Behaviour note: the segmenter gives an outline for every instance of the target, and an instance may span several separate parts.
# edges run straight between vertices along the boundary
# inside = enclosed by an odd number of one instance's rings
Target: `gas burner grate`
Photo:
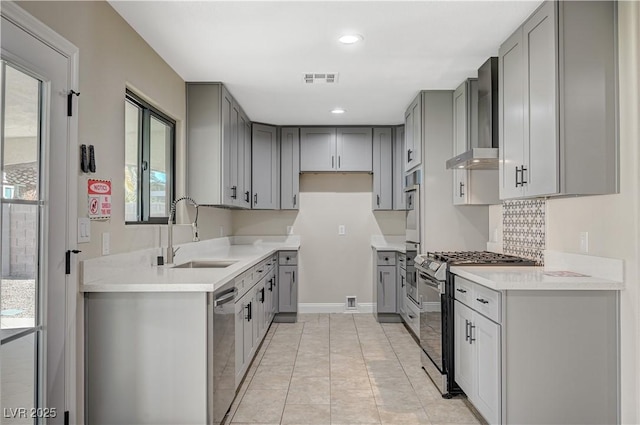
[[[451,265],[473,264],[480,265],[534,265],[534,261],[515,256],[485,251],[461,251],[459,252],[436,252],[428,253],[428,256],[437,261],[445,262]]]

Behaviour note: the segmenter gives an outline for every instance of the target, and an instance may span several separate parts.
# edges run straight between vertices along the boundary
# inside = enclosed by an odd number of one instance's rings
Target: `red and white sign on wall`
[[[111,180],[106,180],[88,179],[88,214],[90,219],[109,219],[111,215]]]

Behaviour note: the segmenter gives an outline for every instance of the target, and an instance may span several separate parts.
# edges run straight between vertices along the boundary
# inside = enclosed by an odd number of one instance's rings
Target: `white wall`
[[[549,250],[580,253],[580,232],[589,232],[589,255],[624,259],[625,288],[621,293],[621,396],[622,424],[640,424],[640,277],[639,273],[640,235],[640,150],[638,144],[640,137],[639,119],[640,114],[640,2],[618,2],[619,30],[620,154],[620,194],[547,200],[546,223],[546,245]],[[490,232],[497,228],[500,242],[502,238],[502,206],[492,206],[490,210]]]
[[[300,178],[300,211],[238,211],[233,213],[233,235],[284,235],[288,226],[293,226],[293,233],[301,236],[301,246],[299,260],[299,303],[345,303],[345,296],[356,295],[359,303],[372,303],[372,251],[370,241],[372,235],[403,235],[405,230],[404,211],[372,212],[372,179],[370,174],[302,174]],[[346,232],[344,236],[338,235],[338,227],[345,224]]]
[[[79,117],[79,143],[95,145],[97,172],[90,177],[112,180],[112,220],[101,222],[91,222],[92,243],[81,245],[81,259],[92,258],[101,255],[101,234],[108,231],[111,236],[111,253],[117,253],[157,246],[160,242],[159,226],[124,226],[124,104],[125,88],[130,87],[177,121],[176,150],[177,178],[176,195],[180,196],[185,193],[185,83],[142,38],[104,1],[58,2],[41,2],[21,1],[20,6],[77,46],[80,50],[78,111]],[[201,208],[199,220],[202,228],[202,238],[219,236],[219,225],[225,226],[227,235],[231,227],[230,211],[210,208]],[[78,170],[79,187],[78,200],[78,217],[87,217],[86,176]],[[176,242],[190,240],[190,229],[177,229]],[[179,222],[187,222],[188,218],[183,218],[184,209],[180,209]],[[162,243],[166,245],[166,236],[162,236]]]

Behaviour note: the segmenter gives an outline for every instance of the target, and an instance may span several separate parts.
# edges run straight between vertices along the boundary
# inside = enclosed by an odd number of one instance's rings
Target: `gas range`
[[[415,265],[418,270],[429,275],[439,281],[445,281],[447,271],[449,266],[454,265],[458,266],[465,265],[511,266],[512,265],[522,266],[535,265],[534,261],[515,256],[485,251],[459,251],[457,252],[432,252],[416,256],[415,261]]]

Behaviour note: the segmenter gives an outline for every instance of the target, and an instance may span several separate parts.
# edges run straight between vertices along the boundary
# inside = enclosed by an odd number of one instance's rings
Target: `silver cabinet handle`
[[[469,326],[470,322],[466,319],[465,320],[465,341],[468,341],[469,339]]]
[[[524,181],[524,171],[525,173],[528,169],[523,166],[525,165],[522,165],[521,168],[521,185],[524,185],[528,183],[525,179]]]
[[[476,338],[473,337],[473,331],[476,327],[470,321],[469,323],[469,343],[472,344],[475,340],[476,342]]]
[[[235,289],[230,292],[229,293],[218,298],[214,301],[214,307],[216,307],[227,303],[234,299],[237,292],[237,289]]]
[[[460,182],[459,191],[459,196],[462,197],[464,196],[464,190],[463,192],[464,184],[463,182]]]

